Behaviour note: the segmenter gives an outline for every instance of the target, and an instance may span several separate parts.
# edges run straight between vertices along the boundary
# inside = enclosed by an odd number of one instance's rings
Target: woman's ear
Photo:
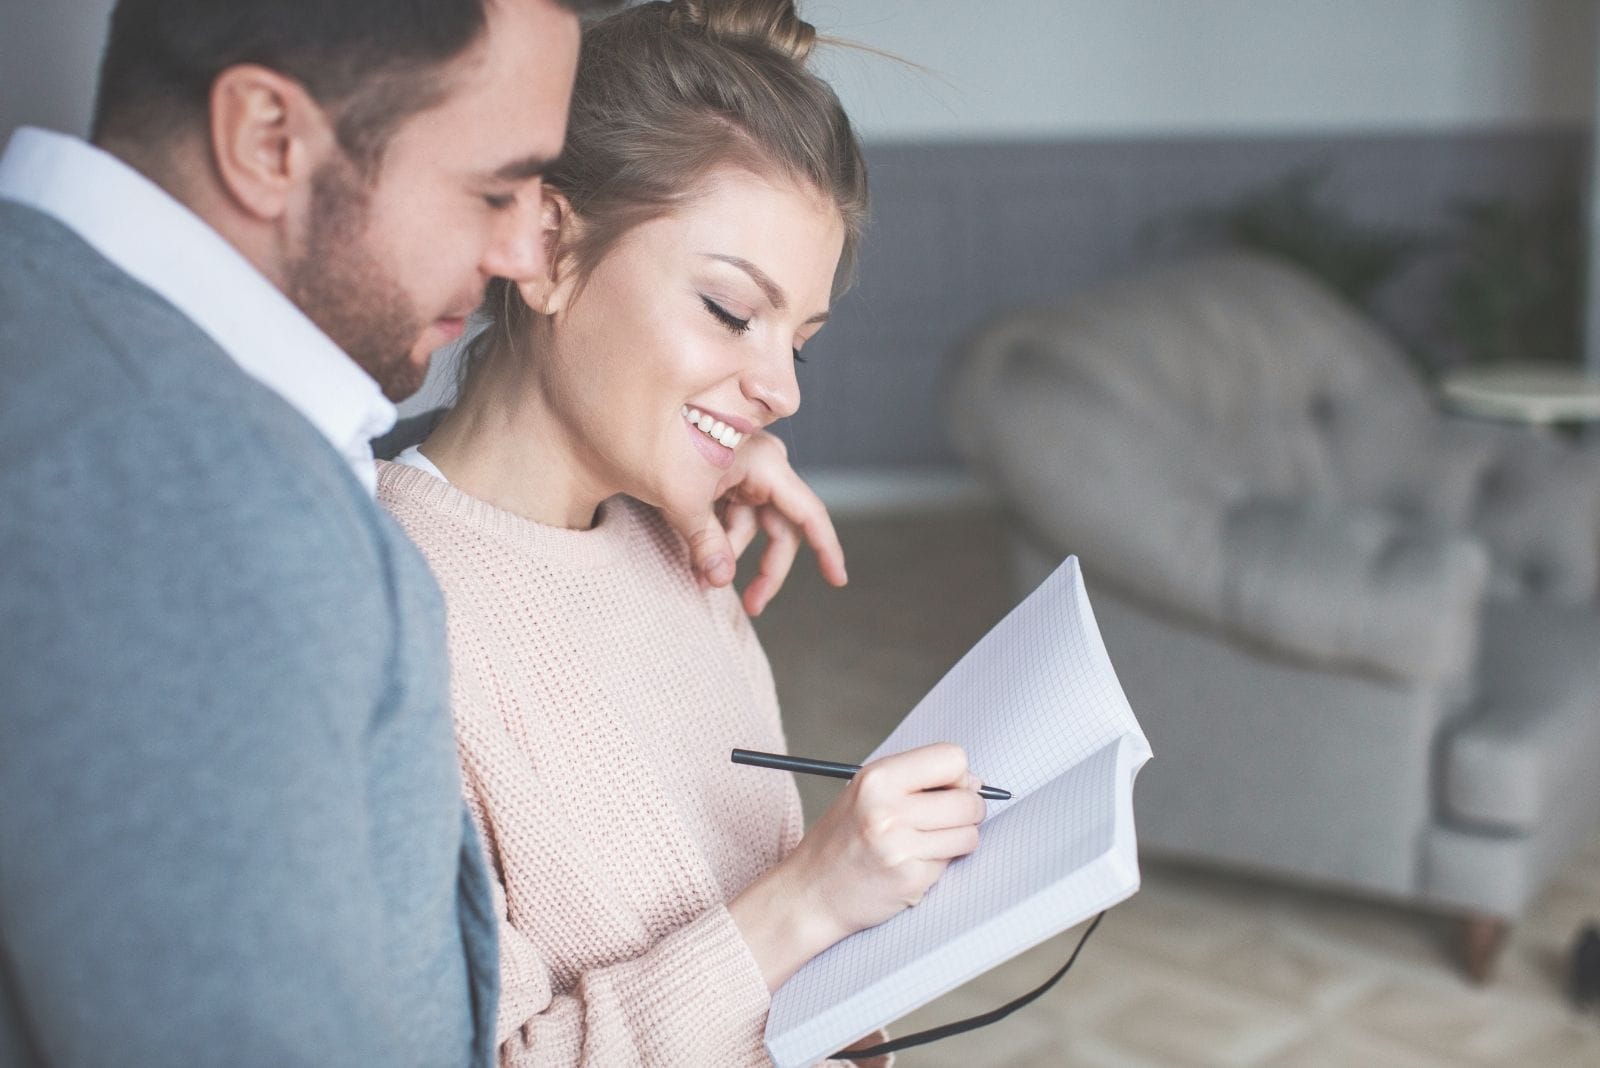
[[[565,308],[575,287],[576,276],[574,251],[580,228],[579,221],[566,197],[548,186],[542,186],[539,222],[540,236],[544,246],[544,270],[537,278],[519,283],[519,291],[528,307],[542,315],[553,315]]]
[[[210,132],[212,153],[222,186],[238,208],[261,221],[278,221],[309,200],[314,173],[329,153],[339,151],[327,115],[297,81],[269,68],[243,63],[224,70],[214,82],[210,97]]]

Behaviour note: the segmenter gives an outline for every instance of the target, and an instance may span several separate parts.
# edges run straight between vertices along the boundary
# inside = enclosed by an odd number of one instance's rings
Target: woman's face
[[[548,323],[551,344],[543,347],[535,369],[546,409],[568,440],[580,480],[605,497],[620,491],[672,512],[703,509],[746,436],[795,411],[800,403],[795,355],[824,324],[843,241],[843,225],[836,207],[810,189],[756,176],[742,169],[722,169],[709,176],[697,194],[670,213],[627,231],[581,281],[558,281]]]

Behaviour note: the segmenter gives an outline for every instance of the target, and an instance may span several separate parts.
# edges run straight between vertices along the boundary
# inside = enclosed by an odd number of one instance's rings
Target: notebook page
[[[923,698],[868,760],[935,742],[954,742],[966,749],[970,768],[986,782],[1013,792],[1012,802],[988,802],[991,818],[1122,734],[1134,735],[1148,756],[1149,746],[1123,694],[1101,638],[1084,587],[1077,557],[1071,555],[1038,588],[983,637]]]
[[[1134,773],[1147,757],[1138,740],[1124,735],[985,824],[978,853],[953,862],[919,905],[832,947],[803,968],[774,995],[766,1031],[768,1049],[779,1068],[812,1063],[1024,950],[1133,894],[1139,882],[1132,832],[1131,787]]]

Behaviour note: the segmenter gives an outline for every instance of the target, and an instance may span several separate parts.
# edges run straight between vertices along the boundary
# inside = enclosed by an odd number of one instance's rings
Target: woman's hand
[[[882,922],[907,907],[917,904],[953,859],[975,850],[985,805],[961,748],[950,744],[933,744],[881,759],[864,766],[789,856],[728,905],[771,989],[775,989],[810,958],[850,934]]]
[[[735,464],[724,477],[703,512],[690,515],[666,513],[667,520],[688,543],[695,573],[714,587],[726,585],[734,579],[736,561],[750,545],[759,529],[769,536],[756,574],[741,595],[748,614],[758,616],[785,582],[803,538],[817,555],[819,570],[830,585],[843,586],[847,581],[843,552],[825,505],[789,465],[785,446],[776,436],[764,431],[750,436],[737,450]]]

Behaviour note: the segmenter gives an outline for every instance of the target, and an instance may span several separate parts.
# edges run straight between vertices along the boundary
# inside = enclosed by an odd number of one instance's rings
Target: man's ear
[[[240,209],[262,220],[279,220],[298,202],[309,198],[310,181],[320,163],[338,150],[332,126],[325,112],[298,81],[268,68],[251,64],[241,64],[224,70],[213,84],[210,99],[210,128],[212,152],[222,186]]]
[[[539,232],[544,251],[544,271],[536,278],[519,284],[519,291],[529,307],[539,314],[553,315],[565,308],[576,286],[576,274],[574,248],[582,225],[566,196],[548,186],[542,186],[540,192]]]

